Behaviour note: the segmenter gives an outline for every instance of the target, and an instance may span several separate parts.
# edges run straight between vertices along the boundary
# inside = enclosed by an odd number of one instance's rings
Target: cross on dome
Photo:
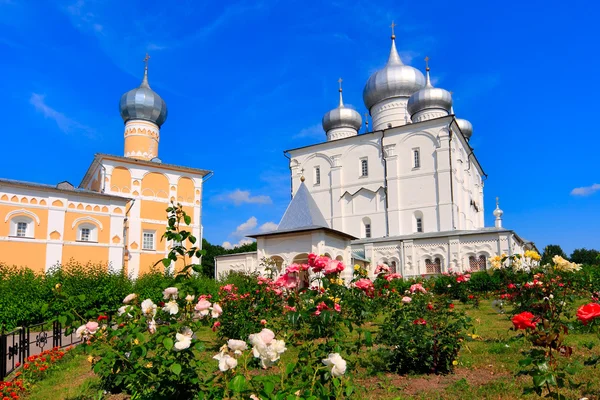
[[[392,21],[392,22],[390,26],[392,31],[391,39],[395,39],[395,34],[394,30],[395,26],[397,26],[397,24],[395,24],[393,20]]]

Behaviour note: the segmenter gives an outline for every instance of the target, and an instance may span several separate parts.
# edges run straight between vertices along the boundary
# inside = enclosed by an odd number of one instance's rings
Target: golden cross
[[[338,80],[339,86],[339,90],[341,93],[342,89],[342,85],[343,79],[341,77]]]
[[[429,69],[428,62],[430,58],[427,56],[426,56],[424,60],[425,60],[426,64],[426,70],[428,71]]]
[[[392,21],[392,24],[390,26],[392,30],[392,38],[396,38],[395,37],[394,29],[396,25],[397,26],[398,25],[393,22],[395,21]]]
[[[147,52],[144,59],[145,60],[143,60],[145,64],[145,67],[147,70],[148,66],[148,62],[150,58],[149,54]]]

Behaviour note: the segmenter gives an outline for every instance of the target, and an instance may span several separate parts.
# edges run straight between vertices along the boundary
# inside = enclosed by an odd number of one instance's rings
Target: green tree
[[[593,249],[580,248],[582,249],[575,249],[572,253],[570,257],[571,261],[579,264],[592,265],[600,265],[600,251]]]
[[[567,256],[559,245],[554,245],[550,244],[552,245],[548,245],[544,248],[541,260],[541,265],[549,264],[552,263],[552,258],[557,255],[558,255],[566,259],[567,259]]]

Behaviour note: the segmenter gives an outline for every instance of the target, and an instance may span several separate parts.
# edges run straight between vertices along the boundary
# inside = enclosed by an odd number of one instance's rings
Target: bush
[[[453,304],[444,298],[435,297],[428,293],[421,293],[417,290],[412,290],[413,294],[402,299],[397,298],[394,311],[388,315],[379,330],[378,341],[382,346],[370,355],[371,360],[376,368],[399,373],[428,373],[445,374],[453,371],[461,344],[466,338],[466,331],[469,327],[469,320],[464,313],[454,310]]]

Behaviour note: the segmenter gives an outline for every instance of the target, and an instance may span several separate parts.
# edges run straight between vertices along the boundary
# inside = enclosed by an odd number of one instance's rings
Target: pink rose
[[[331,260],[330,261],[329,257],[323,256],[319,256],[314,259],[313,266],[313,270],[315,273],[321,271],[326,268],[329,264]]]
[[[373,282],[370,280],[366,278],[361,278],[363,279],[360,279],[354,283],[354,286],[362,290],[366,290],[364,291],[371,289],[373,286]]]
[[[265,326],[267,325],[267,321],[264,319],[263,319],[260,321],[261,325]]]
[[[375,274],[377,275],[381,273],[386,273],[390,272],[390,267],[384,264],[380,264],[382,265],[378,265],[375,270]]]
[[[401,301],[406,304],[410,303],[413,300],[410,297],[406,296],[404,296]]]
[[[94,321],[89,321],[85,326],[88,332],[93,335],[98,329],[99,325],[98,323]]]
[[[422,293],[427,293],[427,290],[419,283],[417,283],[410,286],[410,292],[413,293],[419,292]]]
[[[341,312],[341,308],[340,304],[336,303],[334,307],[335,311],[337,312]]]
[[[275,336],[274,332],[269,329],[265,328],[258,334],[258,335],[265,344],[265,345],[269,345],[273,340]]]
[[[298,280],[296,276],[291,276],[291,275],[287,273],[282,275],[276,280],[275,284],[278,286],[283,287],[288,289],[292,289],[296,288],[298,284]]]
[[[214,303],[212,307],[212,314],[211,312],[212,318],[218,318],[223,312],[222,308],[221,307],[218,303]]]
[[[173,299],[177,299],[178,289],[174,287],[167,287],[163,292],[163,296],[165,300],[168,299],[172,298]]]
[[[211,304],[210,302],[204,299],[202,299],[195,305],[195,310],[198,312],[202,315],[208,315]]]
[[[293,264],[286,268],[286,273],[298,273],[300,270],[300,265],[296,264]]]
[[[389,282],[393,280],[394,279],[400,279],[402,278],[401,274],[397,273],[393,273],[385,276],[385,279]]]

